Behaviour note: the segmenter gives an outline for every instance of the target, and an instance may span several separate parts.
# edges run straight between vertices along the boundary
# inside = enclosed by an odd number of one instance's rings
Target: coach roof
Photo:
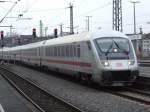
[[[93,32],[85,32],[78,34],[72,35],[61,37],[56,38],[48,40],[44,42],[43,41],[43,46],[54,45],[62,44],[66,43],[70,43],[82,41],[92,40],[97,38],[106,37],[120,37],[129,38],[122,33],[117,31],[109,31],[97,30]]]

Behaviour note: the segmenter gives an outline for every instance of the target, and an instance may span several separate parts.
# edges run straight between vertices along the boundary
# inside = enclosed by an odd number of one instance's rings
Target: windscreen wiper
[[[113,41],[117,47],[117,48],[121,50],[128,55],[130,53],[128,51],[122,48],[121,49],[117,42],[113,40]]]
[[[107,58],[108,60],[108,54],[111,49],[113,45],[113,42],[112,42],[108,49],[105,53],[105,55]]]

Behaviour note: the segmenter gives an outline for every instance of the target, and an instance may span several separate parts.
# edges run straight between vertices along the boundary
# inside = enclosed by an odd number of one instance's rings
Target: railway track
[[[128,87],[124,87],[114,88],[104,89],[104,91],[112,94],[118,96],[122,97],[126,99],[128,99],[132,101],[138,102],[143,104],[150,105],[150,78],[144,77],[139,76],[138,79],[132,86]]]
[[[142,90],[143,89],[135,88],[137,86],[134,86],[130,88],[125,87],[127,88],[122,87],[118,89],[112,89],[111,91],[111,88],[107,89],[108,88],[101,88],[98,90],[113,94],[114,95],[122,97],[126,99],[128,99],[132,101],[138,102],[143,104],[150,105],[150,92]],[[87,85],[87,87],[98,89],[100,87],[94,86],[94,87],[92,86]],[[86,84],[81,84],[84,85]],[[55,111],[58,112],[60,111]],[[80,109],[79,111],[81,111]],[[62,110],[61,112],[63,112]]]
[[[127,87],[123,87],[118,89],[118,87],[115,91],[113,90],[109,91],[109,90],[107,91],[113,94],[121,97],[126,98],[130,100],[136,101],[137,102],[141,102],[139,103],[150,105],[150,78],[139,76],[137,80],[133,85],[134,86]]]
[[[129,88],[131,89],[127,88],[129,89],[125,88],[125,89],[120,91],[120,90],[115,91],[117,90],[113,91],[115,90],[104,90],[104,91],[112,94],[126,99],[133,101],[138,102],[142,104],[150,105],[150,94],[139,90],[136,90],[132,88],[133,89]]]
[[[12,72],[6,69],[7,68],[0,67],[0,73],[5,79],[9,81],[10,84],[14,86],[17,90],[18,91],[27,99],[33,104],[42,112],[83,112],[83,111],[69,103],[62,99],[54,95],[35,84],[31,81],[23,78]]]
[[[139,60],[138,62],[140,66],[147,67],[149,67],[150,65],[150,60]]]

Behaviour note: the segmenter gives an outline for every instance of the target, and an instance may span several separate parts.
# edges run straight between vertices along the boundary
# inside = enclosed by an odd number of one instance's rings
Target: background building
[[[142,56],[146,58],[150,58],[150,33],[148,34],[143,35],[142,40]]]

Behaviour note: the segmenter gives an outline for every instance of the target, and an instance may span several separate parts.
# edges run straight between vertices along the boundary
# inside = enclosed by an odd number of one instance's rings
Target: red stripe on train
[[[93,65],[91,63],[81,62],[74,61],[70,61],[56,60],[45,60],[46,62],[53,63],[65,64],[70,65],[80,66],[85,67],[91,67]]]

